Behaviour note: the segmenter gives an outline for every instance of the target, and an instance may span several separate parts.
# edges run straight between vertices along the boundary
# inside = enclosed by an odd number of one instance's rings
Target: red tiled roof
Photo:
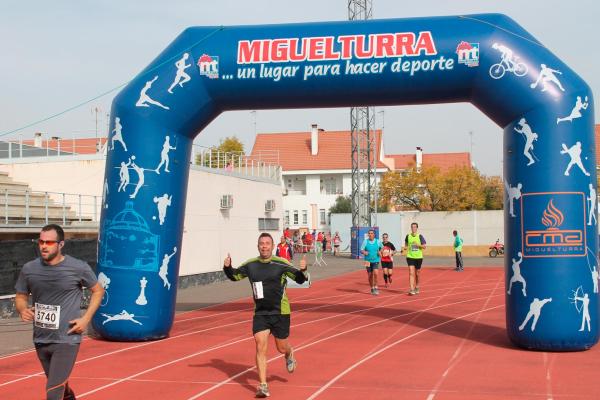
[[[423,153],[423,166],[437,166],[443,172],[444,172],[455,166],[464,167],[470,167],[471,165],[470,153],[466,152],[459,153],[437,153],[433,154]],[[394,162],[393,164],[394,170],[401,170],[409,168],[416,164],[416,154],[398,154],[396,155],[386,155],[386,158],[391,158]]]
[[[311,132],[275,133],[263,133],[257,135],[251,154],[252,159],[265,159],[264,154],[271,154],[278,152],[278,161],[284,171],[303,170],[337,170],[341,169],[348,170],[352,169],[351,150],[351,138],[350,131],[326,131],[320,130],[318,134],[318,152],[316,156],[311,156]],[[378,156],[382,137],[381,130],[376,130],[377,158]],[[377,168],[388,168],[383,162],[378,162]]]
[[[97,141],[100,143],[100,148],[102,148],[107,140],[107,138],[84,138],[80,139],[60,139],[60,146],[61,152],[81,154],[93,154],[99,152],[96,148]],[[48,149],[58,150],[58,140],[54,139],[42,140],[41,148]],[[24,140],[22,144],[32,146],[34,145],[34,140]]]

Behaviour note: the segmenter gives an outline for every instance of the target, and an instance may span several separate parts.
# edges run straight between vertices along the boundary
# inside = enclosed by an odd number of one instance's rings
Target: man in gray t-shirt
[[[101,302],[104,292],[91,268],[87,263],[67,255],[63,255],[61,251],[64,244],[64,232],[59,225],[47,225],[42,230],[38,241],[41,257],[25,264],[22,269],[15,286],[16,292],[15,305],[23,321],[34,322],[33,339],[37,353],[48,379],[46,387],[47,391],[47,399],[75,399],[74,395],[67,382],[77,356],[81,336]],[[80,307],[83,294],[83,287],[89,288],[92,293],[89,307],[82,317]],[[32,308],[28,303],[30,293],[32,298]]]

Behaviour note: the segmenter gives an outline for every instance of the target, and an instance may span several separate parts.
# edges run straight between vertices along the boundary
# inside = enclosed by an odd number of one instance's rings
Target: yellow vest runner
[[[420,238],[420,234],[413,235],[412,232],[406,236],[407,246],[407,253],[406,257],[414,259],[423,259],[423,254],[422,250],[419,246],[422,244]]]

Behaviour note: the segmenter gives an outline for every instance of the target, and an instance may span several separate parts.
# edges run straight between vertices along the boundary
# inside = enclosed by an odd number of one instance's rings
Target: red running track
[[[293,309],[291,338],[299,364],[296,372],[288,375],[283,360],[270,341],[268,379],[272,398],[287,399],[421,399],[425,400],[476,399],[600,399],[600,389],[596,377],[600,361],[598,346],[586,352],[556,353],[525,351],[512,346],[506,336],[504,325],[504,274],[501,268],[473,268],[461,273],[445,268],[428,268],[423,269],[420,295],[412,297],[406,295],[406,268],[397,268],[394,283],[390,289],[382,288],[379,296],[370,296],[365,273],[361,271],[313,283],[312,289],[289,289]],[[258,379],[254,364],[254,345],[251,333],[252,302],[249,298],[178,315],[170,337],[160,341],[137,343],[118,343],[91,339],[83,342],[70,382],[79,399],[143,399],[236,399],[253,398]],[[39,399],[43,397],[45,378],[33,352],[25,352],[0,358],[0,400]]]

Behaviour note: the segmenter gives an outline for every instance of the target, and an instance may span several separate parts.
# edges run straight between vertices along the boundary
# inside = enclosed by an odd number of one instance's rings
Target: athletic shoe
[[[296,368],[297,364],[297,362],[293,354],[293,349],[292,349],[289,356],[285,358],[286,366],[287,370],[289,373],[293,373]]]
[[[388,281],[390,285],[392,282],[392,277],[390,276],[388,276]]]
[[[416,287],[415,290],[415,294],[418,294],[420,291],[419,287]]]
[[[270,396],[270,392],[269,391],[268,386],[266,383],[262,383],[258,386],[255,397],[258,398],[265,398]]]
[[[409,296],[413,296],[417,294],[416,293],[414,290],[410,290],[408,293]]]
[[[384,286],[386,288],[388,288],[388,283],[386,282]]]
[[[374,295],[374,288],[371,287],[371,294]]]
[[[378,288],[374,288],[374,295],[379,295],[379,291]]]

